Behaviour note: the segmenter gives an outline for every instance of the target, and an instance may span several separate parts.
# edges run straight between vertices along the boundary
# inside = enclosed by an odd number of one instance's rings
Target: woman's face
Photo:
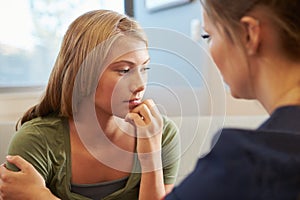
[[[147,78],[147,72],[148,68],[147,65],[149,61],[149,54],[145,43],[141,41],[127,39],[120,44],[117,49],[112,51],[113,59],[103,72],[100,78],[96,92],[95,99],[96,111],[124,118],[128,112],[140,103],[144,95]]]
[[[225,82],[230,88],[232,96],[239,98],[249,98],[250,92],[250,87],[248,66],[244,51],[236,45],[231,41],[229,39],[227,35],[223,32],[221,28],[210,20],[205,11],[203,15],[204,23],[204,29],[209,36],[209,49],[211,56],[221,73]]]

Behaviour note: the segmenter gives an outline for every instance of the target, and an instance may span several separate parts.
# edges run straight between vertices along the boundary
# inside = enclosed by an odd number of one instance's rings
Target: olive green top
[[[36,118],[23,124],[21,128],[15,134],[10,144],[8,152],[9,155],[19,155],[31,163],[44,178],[47,186],[54,195],[64,200],[70,199],[75,200],[90,200],[90,198],[71,192],[71,160],[70,135],[68,120],[51,114],[50,116],[41,118]],[[163,116],[164,124],[162,139],[162,157],[164,180],[164,184],[174,184],[176,179],[179,165],[180,149],[178,129],[174,123],[169,119]],[[134,168],[131,173],[125,186],[125,187],[107,196],[102,199],[109,200],[131,200],[138,199],[139,189],[139,185],[141,177],[140,170],[140,165],[136,155],[135,157]],[[7,163],[7,167],[12,170],[17,171],[17,168]]]

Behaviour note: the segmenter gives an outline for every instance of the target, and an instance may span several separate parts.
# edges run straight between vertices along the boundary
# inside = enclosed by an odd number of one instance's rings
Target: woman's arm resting
[[[59,200],[59,198],[55,197],[46,186],[43,178],[33,166],[28,162],[19,156],[7,156],[7,161],[12,164],[13,164],[21,170],[17,172],[10,171],[6,168],[4,163],[0,167],[0,199],[7,200],[5,199],[14,200],[24,199],[33,200],[38,200],[42,199],[49,200]]]

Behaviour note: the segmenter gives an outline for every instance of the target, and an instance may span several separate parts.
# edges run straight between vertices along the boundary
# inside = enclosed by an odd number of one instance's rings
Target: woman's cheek
[[[217,67],[221,72],[223,70],[221,70],[222,68],[222,61],[221,56],[222,56],[216,47],[212,45],[210,51],[212,58]]]

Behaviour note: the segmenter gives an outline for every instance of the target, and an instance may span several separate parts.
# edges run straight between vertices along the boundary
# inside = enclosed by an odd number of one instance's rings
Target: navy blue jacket
[[[199,159],[195,168],[179,186],[175,187],[171,193],[166,198],[166,200],[218,200],[293,200],[300,199],[300,106],[286,106],[277,109],[266,122],[265,122],[256,130],[230,129],[223,129],[217,142],[211,152],[203,158]]]

